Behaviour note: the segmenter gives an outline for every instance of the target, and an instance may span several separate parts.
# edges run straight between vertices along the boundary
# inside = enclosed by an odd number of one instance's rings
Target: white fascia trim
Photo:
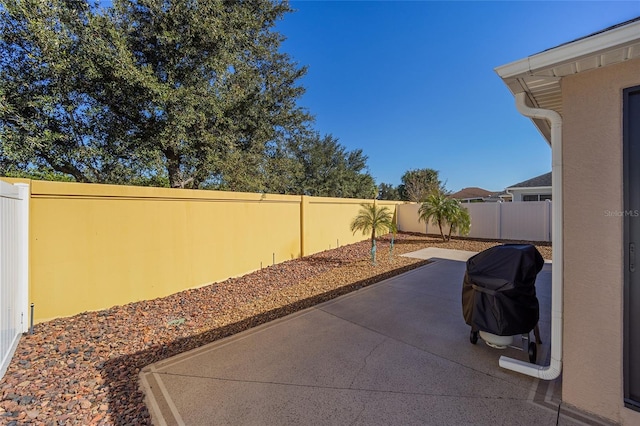
[[[509,187],[505,189],[511,191],[515,190],[520,191],[527,191],[531,190],[540,191],[550,191],[552,190],[552,186],[542,186],[538,187]]]
[[[532,75],[536,70],[547,68],[578,59],[582,57],[622,46],[640,39],[640,20],[625,26],[612,29],[602,33],[566,44],[499,67],[495,68],[496,72],[502,79],[524,75]]]

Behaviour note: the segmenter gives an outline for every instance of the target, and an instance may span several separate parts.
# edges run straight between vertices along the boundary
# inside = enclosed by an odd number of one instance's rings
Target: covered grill
[[[478,338],[478,332],[488,333],[495,336],[512,336],[520,334],[528,334],[535,329],[538,341],[537,325],[539,318],[539,304],[536,296],[535,281],[544,264],[544,260],[534,245],[520,244],[506,244],[500,246],[496,246],[479,253],[468,260],[462,288],[462,299],[463,315],[466,323],[471,326],[470,341],[475,344]],[[531,362],[535,361],[536,346],[532,341],[528,346]],[[490,344],[489,339],[484,339]]]

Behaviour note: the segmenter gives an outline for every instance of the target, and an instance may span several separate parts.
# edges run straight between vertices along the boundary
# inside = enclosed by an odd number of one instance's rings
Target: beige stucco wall
[[[563,78],[562,82],[563,100],[564,258],[564,343],[563,402],[623,424],[640,424],[640,414],[623,407],[623,218],[606,213],[623,211],[622,89],[640,84],[640,59]]]

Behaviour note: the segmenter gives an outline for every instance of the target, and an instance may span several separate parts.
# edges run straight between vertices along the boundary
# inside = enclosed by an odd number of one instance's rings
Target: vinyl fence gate
[[[4,376],[20,338],[21,334],[28,331],[28,272],[29,186],[25,184],[10,184],[0,180],[0,329],[0,379]]]

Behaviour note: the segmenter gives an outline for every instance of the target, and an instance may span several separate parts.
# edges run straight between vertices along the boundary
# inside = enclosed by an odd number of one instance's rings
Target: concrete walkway
[[[428,247],[420,250],[402,255],[402,256],[426,260],[433,259],[438,259],[455,260],[464,262],[477,253],[478,252],[438,248],[436,247]],[[463,273],[464,275],[464,268]]]
[[[546,382],[501,369],[497,361],[502,354],[527,361],[527,353],[511,348],[496,350],[479,341],[475,346],[469,342],[470,328],[464,323],[461,305],[461,289],[467,253],[452,253],[455,260],[438,258],[428,265],[286,317],[147,367],[140,374],[141,386],[156,425],[525,425],[565,425],[598,424],[595,420],[565,409],[559,402],[561,381]],[[536,285],[541,306],[541,330],[543,343],[538,350],[538,364],[547,362],[549,334],[551,265],[547,264],[539,275]]]

